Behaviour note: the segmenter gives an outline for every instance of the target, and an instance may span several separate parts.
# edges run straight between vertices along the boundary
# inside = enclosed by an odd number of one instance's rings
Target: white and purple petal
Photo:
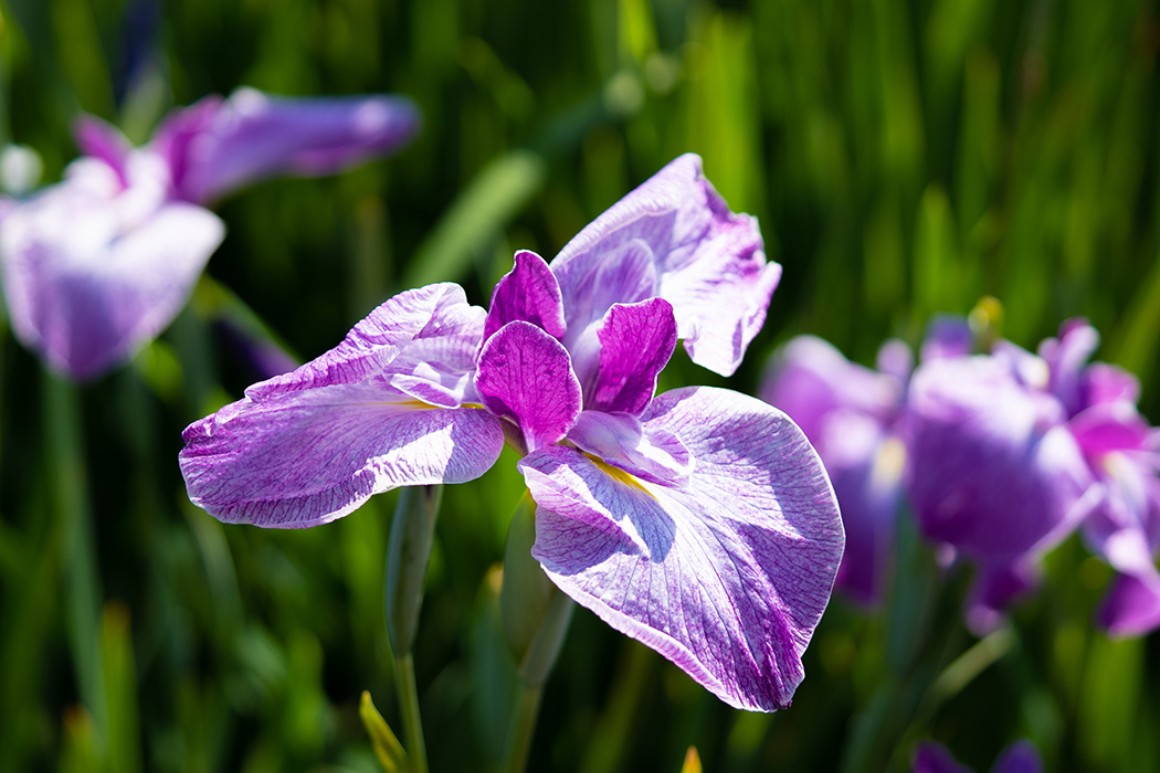
[[[466,482],[481,475],[495,463],[504,442],[499,420],[481,409],[436,407],[383,389],[379,384],[340,384],[241,400],[186,428],[179,460],[191,501],[221,520],[280,528],[301,528],[326,523],[352,512],[372,495],[400,486]]]
[[[466,482],[484,473],[498,459],[504,436],[500,420],[478,406],[465,405],[484,322],[484,310],[467,304],[462,289],[452,284],[435,284],[402,293],[385,302],[352,329],[340,345],[291,372],[250,387],[245,398],[186,428],[185,446],[179,458],[191,500],[222,520],[274,527],[305,527],[327,522],[351,512],[372,495],[400,486]]]
[[[613,302],[633,302],[655,294],[669,301],[674,307],[679,334],[694,362],[726,376],[734,373],[748,345],[763,323],[769,301],[780,277],[781,266],[766,261],[756,220],[750,216],[733,214],[702,174],[700,157],[690,154],[681,156],[607,210],[569,242],[551,263],[561,285],[570,333],[601,318]]]
[[[208,211],[194,205],[163,200],[163,183],[151,174],[147,164],[129,164],[132,185],[125,189],[118,173],[102,162],[89,159],[71,166],[69,179],[14,207],[5,218],[0,240],[4,286],[14,331],[21,342],[44,357],[53,368],[77,379],[90,379],[129,359],[139,347],[164,329],[184,305],[205,265],[225,234],[221,221]]]
[[[568,435],[568,440],[583,451],[587,452],[607,463],[643,479],[662,484],[678,484],[684,481],[693,470],[694,462],[688,450],[675,435],[662,429],[645,427],[636,416],[628,413],[614,413],[586,410],[581,413]]]
[[[522,432],[526,450],[533,451],[563,439],[574,424],[581,410],[581,388],[572,370],[569,355],[563,345],[548,333],[530,322],[518,320],[506,324],[487,340],[480,351],[478,369],[475,375],[475,389],[488,409],[497,416],[514,421]]]
[[[406,291],[387,300],[356,325],[338,346],[293,371],[251,386],[245,393],[252,399],[261,399],[276,394],[358,382],[374,377],[397,373],[410,375],[425,365],[428,381],[444,383],[434,375],[444,371],[454,383],[472,369],[474,354],[482,337],[484,310],[468,304],[463,289],[453,283],[438,283]]]
[[[229,99],[209,98],[171,116],[159,130],[151,148],[166,158],[171,168],[176,196],[199,204],[215,200],[247,184],[282,175],[316,176],[333,173],[392,151],[409,140],[419,128],[419,113],[413,102],[403,97],[381,96],[314,98],[276,98],[248,88],[236,91]]]
[[[842,551],[843,535],[834,494],[819,460],[803,434],[784,414],[755,399],[718,389],[697,388],[672,391],[656,398],[641,418],[646,431],[664,431],[680,441],[695,462],[692,471],[679,485],[659,485],[631,475],[576,449],[556,445],[531,454],[519,463],[537,505],[537,540],[532,553],[559,588],[618,630],[654,648],[727,703],[738,708],[769,711],[788,705],[803,676],[801,656],[827,603]]]

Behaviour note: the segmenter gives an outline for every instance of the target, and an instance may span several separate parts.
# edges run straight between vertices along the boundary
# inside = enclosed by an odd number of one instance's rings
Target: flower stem
[[[411,773],[427,773],[428,766],[418,699],[418,695],[412,654],[407,653],[396,657],[396,684],[400,709],[402,714],[407,753],[411,762]]]
[[[107,709],[99,632],[101,593],[84,452],[83,432],[79,395],[74,385],[47,371],[44,375],[44,415],[53,485],[53,502],[61,525],[62,539],[62,563],[65,585],[64,605],[66,625],[81,701],[94,718],[99,734],[107,732]]]

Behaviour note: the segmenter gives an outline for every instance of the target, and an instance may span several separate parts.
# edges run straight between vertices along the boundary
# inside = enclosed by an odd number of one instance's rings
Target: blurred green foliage
[[[166,109],[245,84],[289,95],[402,92],[420,103],[426,124],[418,140],[393,158],[332,179],[264,183],[220,207],[229,231],[189,309],[129,367],[83,389],[56,381],[4,331],[0,354],[0,765],[10,770],[202,771],[375,770],[375,754],[360,718],[360,693],[369,689],[395,729],[391,660],[383,624],[383,566],[393,493],[328,527],[287,534],[221,525],[188,503],[175,461],[182,427],[238,395],[250,378],[221,352],[210,325],[215,314],[253,314],[305,359],[330,347],[381,299],[416,282],[459,280],[481,304],[519,247],[551,255],[602,210],[681,151],[695,151],[731,207],[760,217],[768,254],[786,267],[766,325],[732,387],[753,390],[768,351],[794,333],[815,332],[865,362],[888,335],[915,341],[932,312],[965,313],[987,293],[1004,304],[1003,334],[1029,347],[1071,315],[1086,315],[1105,334],[1101,355],[1141,375],[1144,413],[1160,419],[1158,210],[1160,13],[1144,0],[882,0],[620,0],[538,2],[501,0],[0,0],[0,139],[33,146],[53,181],[75,153],[68,130],[82,109],[118,123],[140,142]],[[941,591],[928,553],[903,550],[890,621],[834,601],[807,655],[807,677],[792,708],[771,717],[731,712],[667,662],[579,611],[546,694],[531,770],[676,770],[693,744],[709,770],[905,769],[915,740],[934,736],[981,770],[1011,738],[1030,736],[1054,770],[1160,770],[1160,639],[1109,642],[1090,622],[1110,571],[1069,542],[1053,555],[1043,591],[1019,609],[1007,638],[969,651],[953,584]],[[478,770],[501,755],[515,671],[499,636],[496,565],[522,485],[509,452],[483,481],[446,490],[415,655],[433,770]],[[664,384],[723,383],[677,355]]]

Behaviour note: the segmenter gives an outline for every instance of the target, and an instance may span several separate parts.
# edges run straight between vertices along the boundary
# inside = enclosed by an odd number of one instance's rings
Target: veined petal
[[[723,389],[679,389],[656,398],[642,418],[646,429],[669,432],[688,449],[696,465],[681,486],[667,486],[643,481],[569,447],[553,447],[531,454],[519,463],[537,506],[537,538],[533,554],[560,589],[618,630],[654,648],[727,703],[738,708],[769,711],[788,705],[803,676],[801,657],[828,599],[842,551],[843,536],[836,501],[819,459],[800,430],[780,412],[756,400]]]
[[[485,341],[501,327],[509,322],[521,320],[534,324],[558,339],[565,335],[565,323],[560,289],[555,277],[544,260],[532,251],[518,251],[515,256],[515,264],[512,270],[501,279],[493,291],[483,336]]]
[[[466,482],[481,475],[496,462],[504,441],[499,420],[482,410],[437,408],[369,384],[340,384],[304,390],[270,394],[262,399],[245,398],[188,427],[182,436],[186,444],[178,457],[191,501],[221,520],[281,528],[306,527],[325,523],[350,513],[372,495],[400,486]]]
[[[647,406],[655,391],[658,377],[673,353],[677,339],[676,324],[671,304],[660,298],[653,298],[633,304],[616,304],[608,312],[597,334],[600,342],[599,366],[592,387],[586,390],[585,407],[601,411],[621,411],[638,415]],[[578,375],[582,373],[581,367],[576,367]]]
[[[693,469],[693,461],[688,451],[677,437],[666,431],[655,428],[648,431],[634,415],[626,413],[610,413],[588,410],[581,412],[567,438],[579,448],[612,465],[643,479],[663,484],[681,483]]]
[[[358,382],[392,374],[414,374],[419,369],[432,382],[455,382],[474,368],[473,358],[482,335],[484,311],[468,304],[462,288],[448,282],[408,290],[387,300],[356,325],[338,346],[293,371],[254,385],[245,392],[252,399],[264,399],[276,394]]]
[[[678,332],[694,362],[726,376],[734,373],[748,345],[763,323],[770,297],[780,278],[780,265],[766,261],[756,220],[746,215],[734,215],[704,177],[699,156],[682,155],[606,211],[570,241],[551,263],[561,285],[569,328],[586,325],[602,317],[611,302],[634,302],[642,297],[607,298],[606,285],[595,281],[597,274],[620,262],[626,251],[632,255],[633,272],[622,281],[625,288],[638,292],[642,275],[635,267],[640,256],[651,256],[656,295],[669,301],[675,309]]]
[[[14,332],[25,345],[42,355],[54,368],[76,379],[89,379],[130,358],[140,346],[165,329],[187,300],[198,277],[225,233],[221,221],[207,210],[185,203],[164,203],[139,187],[121,193],[105,188],[86,173],[98,169],[78,166],[79,174],[10,210],[0,234],[0,259],[3,265],[4,285]]]
[[[248,88],[237,90],[227,101],[212,97],[171,117],[161,128],[152,146],[170,161],[177,196],[201,204],[218,198],[248,184],[279,175],[317,176],[333,173],[391,151],[408,141],[417,131],[420,118],[416,106],[407,98],[385,95],[329,98],[276,98]]]
[[[480,352],[478,369],[475,378],[475,388],[486,406],[497,416],[514,420],[522,431],[529,452],[561,440],[573,426],[581,409],[581,388],[572,370],[568,353],[562,344],[545,331],[530,322],[514,321],[501,328],[487,340]]]

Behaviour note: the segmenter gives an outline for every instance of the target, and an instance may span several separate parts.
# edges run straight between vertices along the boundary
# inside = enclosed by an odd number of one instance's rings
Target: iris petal
[[[843,536],[834,495],[819,460],[802,433],[784,414],[754,399],[717,389],[684,389],[658,396],[643,416],[645,428],[667,432],[680,440],[696,461],[691,475],[677,487],[637,480],[630,484],[578,450],[555,446],[529,455],[519,464],[537,504],[537,540],[533,553],[553,581],[566,593],[617,629],[655,648],[724,701],[735,707],[769,711],[787,705],[803,676],[801,656],[826,605],[842,551]]]

